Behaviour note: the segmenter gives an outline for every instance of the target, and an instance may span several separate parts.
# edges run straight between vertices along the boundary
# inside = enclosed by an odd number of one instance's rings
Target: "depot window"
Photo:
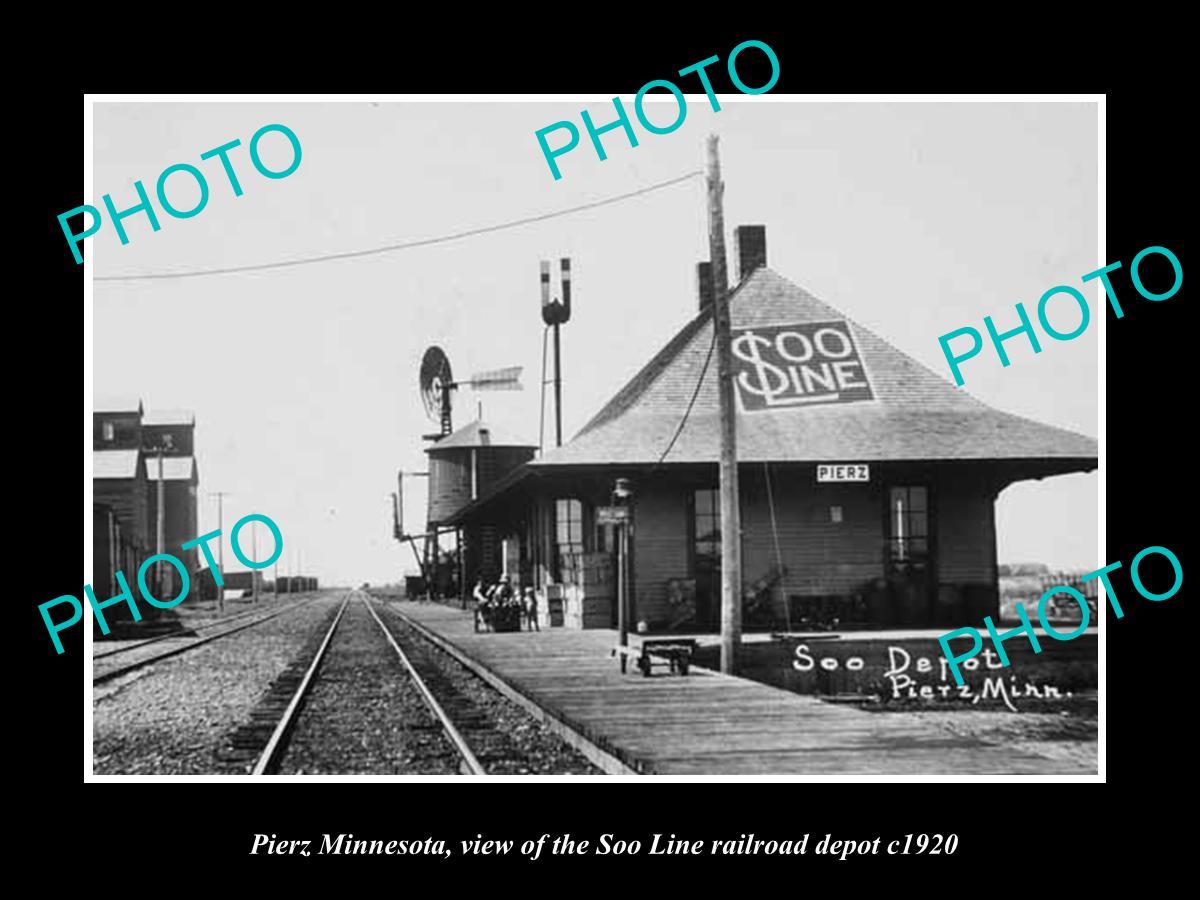
[[[906,564],[926,561],[928,553],[929,516],[927,490],[924,486],[890,487],[888,514],[888,550],[889,562],[893,564]]]
[[[719,565],[721,550],[720,515],[720,503],[718,491],[711,489],[703,489],[694,491],[693,502],[693,545],[694,557],[699,567]]]
[[[557,499],[555,505],[554,577],[557,582],[562,583],[568,580],[569,573],[578,567],[584,550],[583,536],[584,532],[582,502],[576,499]]]
[[[689,524],[690,562],[690,576],[694,581],[696,611],[694,623],[703,628],[714,628],[719,627],[721,567],[721,531],[720,498],[718,490],[707,488],[695,489],[690,496]]]

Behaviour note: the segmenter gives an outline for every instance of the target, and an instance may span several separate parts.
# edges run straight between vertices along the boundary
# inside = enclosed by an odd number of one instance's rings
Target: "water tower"
[[[434,442],[425,449],[429,459],[426,558],[426,571],[433,574],[438,556],[437,536],[451,527],[446,523],[458,512],[487,493],[491,486],[513,469],[532,459],[537,447],[479,419],[452,431],[452,392],[461,386],[477,390],[519,390],[521,366],[477,373],[461,383],[454,380],[448,359],[439,347],[429,347],[422,362],[420,383],[423,402],[430,417],[440,425],[440,433],[425,436]],[[501,573],[500,548],[495,526],[482,525],[458,530],[460,589],[467,592],[478,574],[493,581]]]

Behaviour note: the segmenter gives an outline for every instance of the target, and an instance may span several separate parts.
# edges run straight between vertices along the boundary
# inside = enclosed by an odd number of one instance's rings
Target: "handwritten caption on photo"
[[[1009,675],[1007,681],[1003,677],[986,674],[992,670],[1003,668],[997,655],[986,648],[983,652],[985,676],[975,684],[949,685],[949,664],[944,657],[915,656],[906,647],[890,645],[886,648],[887,664],[881,676],[889,693],[884,699],[892,700],[951,701],[975,706],[995,700],[1013,712],[1019,712],[1015,700],[1056,701],[1072,698],[1074,692],[1049,683],[1018,678],[1016,674]],[[863,672],[866,668],[866,660],[860,655],[841,656],[828,653],[830,647],[815,647],[803,642],[797,644],[791,666],[794,671],[803,674],[818,672],[833,673],[843,670],[848,673]],[[963,662],[963,668],[970,672],[979,670],[980,660],[972,658]]]

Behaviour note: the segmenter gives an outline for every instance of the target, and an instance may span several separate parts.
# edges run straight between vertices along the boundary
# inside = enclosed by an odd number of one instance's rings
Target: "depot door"
[[[891,596],[889,624],[904,627],[929,625],[931,618],[934,562],[932,548],[930,521],[930,492],[926,485],[892,485],[886,491],[885,570]]]

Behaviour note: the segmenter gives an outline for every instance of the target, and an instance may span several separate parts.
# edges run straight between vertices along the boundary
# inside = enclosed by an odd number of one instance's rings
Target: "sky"
[[[720,135],[727,232],[742,223],[766,224],[768,265],[951,381],[937,337],[992,315],[1000,328],[1016,326],[1016,301],[1034,314],[1041,293],[1061,283],[1082,289],[1094,312],[1088,331],[1073,341],[1007,342],[1012,365],[1004,369],[990,350],[964,365],[965,390],[996,408],[1097,437],[1097,282],[1082,286],[1079,278],[1109,261],[1098,258],[1096,105],[1085,103],[810,103],[774,97],[724,97],[716,113],[703,95],[690,96],[684,124],[669,135],[651,135],[635,123],[639,145],[632,148],[619,129],[603,136],[608,160],[598,160],[579,121],[585,107],[598,125],[613,118],[607,97],[548,102],[96,103],[92,205],[110,193],[118,210],[135,205],[138,178],[152,196],[159,173],[176,162],[200,167],[210,186],[209,204],[191,219],[161,218],[157,233],[140,212],[124,220],[130,242],[122,247],[109,221],[86,244],[98,277],[256,265],[427,239],[554,211],[628,192],[702,169],[707,134]],[[425,470],[422,434],[437,430],[421,405],[417,380],[421,353],[433,343],[446,350],[456,373],[524,365],[523,392],[457,393],[454,427],[472,420],[481,401],[484,417],[537,442],[542,338],[538,261],[571,257],[573,319],[563,327],[564,434],[570,436],[696,312],[695,263],[708,257],[704,179],[692,178],[629,200],[521,227],[406,250],[277,270],[165,280],[94,283],[94,394],[140,396],[146,407],[195,411],[201,534],[216,527],[215,491],[225,491],[225,526],[251,511],[271,516],[284,536],[281,573],[297,565],[329,584],[394,581],[413,567],[411,551],[391,538],[391,496],[398,469]],[[1095,568],[1098,472],[1013,484],[1000,495],[996,509],[999,562],[1039,561],[1061,568]],[[265,179],[250,164],[248,142],[261,125],[288,125],[302,143],[301,165],[287,178]],[[578,124],[582,144],[557,160],[564,177],[554,180],[533,135],[560,119]],[[424,481],[405,479],[405,526],[414,531],[424,523]],[[218,162],[200,154],[236,138],[243,144],[229,153],[244,192],[236,198]],[[292,158],[287,140],[275,132],[260,144],[265,165],[282,170]],[[178,209],[194,206],[199,191],[185,173],[168,179],[168,197]],[[1064,332],[1077,323],[1065,311],[1050,318]],[[650,117],[668,123],[674,100]]]

